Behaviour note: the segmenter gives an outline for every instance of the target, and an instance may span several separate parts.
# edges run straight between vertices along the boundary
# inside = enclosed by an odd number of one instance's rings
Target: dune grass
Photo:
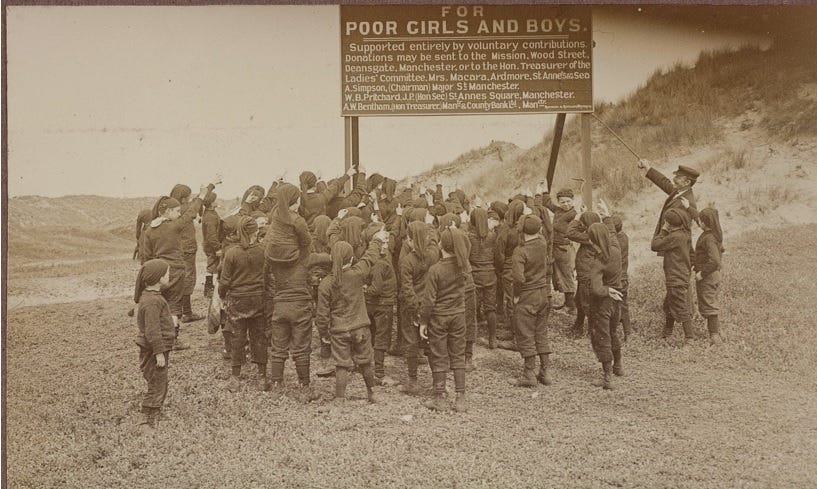
[[[718,119],[738,116],[752,109],[761,112],[760,125],[777,141],[792,141],[801,136],[817,136],[817,95],[801,87],[812,87],[817,81],[817,59],[789,46],[777,46],[765,51],[755,47],[702,53],[693,67],[679,64],[665,71],[658,70],[638,89],[619,103],[595,103],[595,114],[620,136],[642,157],[659,161],[684,150],[718,141],[723,135]],[[615,203],[649,185],[638,173],[635,157],[597,122],[592,120],[593,168],[590,182],[601,196]],[[544,179],[551,146],[550,137],[543,142],[477,180],[478,187],[463,189],[493,198],[507,198],[513,191]],[[567,186],[578,190],[579,183],[572,179],[581,177],[581,144],[579,119],[567,118],[554,184],[557,188]]]

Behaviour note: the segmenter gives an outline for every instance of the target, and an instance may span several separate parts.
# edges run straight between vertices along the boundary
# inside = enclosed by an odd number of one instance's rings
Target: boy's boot
[[[454,376],[456,396],[453,408],[455,412],[462,413],[467,412],[468,408],[465,393],[465,379],[466,373],[464,369],[454,369]]]
[[[283,395],[284,386],[283,383],[284,361],[278,359],[270,362],[270,372],[269,376],[271,383],[271,391],[273,400],[278,399]]]
[[[612,350],[613,358],[614,359],[612,369],[612,373],[617,376],[625,376],[623,368],[621,350],[617,349],[618,350]]]
[[[518,351],[518,349],[515,340],[513,329],[511,329],[509,339],[501,340],[497,342],[498,348],[507,350],[512,351]],[[512,318],[510,323],[513,328],[514,325]]]
[[[602,385],[603,389],[610,390],[614,390],[614,385],[612,375],[612,366],[610,362],[606,362],[602,364],[603,368],[603,381]]]
[[[140,419],[138,425],[153,429],[157,427],[158,421],[158,409],[156,408],[143,407],[141,411]]]
[[[367,389],[367,398],[370,403],[376,403],[381,402],[382,399],[380,397],[374,390],[374,388],[378,383],[375,378],[375,374],[371,365],[368,364],[361,367],[362,371],[362,375]]]
[[[682,322],[683,332],[684,330],[684,344],[688,343],[694,339],[694,334],[691,320],[687,320]]]
[[[200,315],[192,313],[191,296],[189,295],[182,295],[182,306],[183,314],[181,320],[184,323],[188,323],[202,320],[205,317]]]
[[[408,375],[408,379],[406,383],[401,387],[401,392],[411,395],[416,395],[419,391],[419,386],[417,381],[418,361],[417,357],[407,357]]]
[[[665,324],[664,328],[662,332],[662,338],[665,339],[672,337],[675,320],[671,316],[666,316],[665,320]]]
[[[577,311],[575,320],[571,330],[572,335],[576,338],[582,338],[584,333],[584,329],[585,315],[583,311]]]
[[[350,373],[348,369],[343,367],[336,367],[335,384],[335,396],[333,402],[338,403],[343,403],[345,400],[346,390],[350,377]]]
[[[240,391],[240,378],[241,366],[233,366],[231,369],[231,374],[227,384],[227,391],[234,393]]]
[[[539,383],[547,386],[552,384],[552,380],[550,376],[549,369],[550,362],[548,353],[539,354],[540,362],[540,368],[539,372],[536,377]]]
[[[448,409],[447,403],[445,401],[446,372],[432,372],[434,391],[433,397],[425,401],[424,406],[431,410],[440,412]]]
[[[378,384],[380,384],[380,380],[385,377],[385,368],[384,364],[385,356],[385,351],[381,350],[374,350],[374,376]]]
[[[602,365],[602,374],[601,378],[591,383],[594,387],[601,387],[607,390],[611,390],[614,388],[612,374],[612,362],[603,362]]]
[[[575,294],[567,291],[564,295],[565,297],[564,305],[567,315],[576,315]]]
[[[319,399],[321,395],[310,386],[310,368],[309,357],[300,359],[295,363],[296,371],[301,387],[300,391],[297,397],[299,401],[305,404]]]
[[[465,355],[465,370],[470,372],[474,370],[473,361],[472,363],[473,353],[473,342],[467,340],[466,344]]]
[[[222,329],[222,334],[224,342],[224,348],[222,354],[222,360],[231,360],[232,356],[231,355],[231,344],[233,335],[232,332],[228,331]]]
[[[536,374],[536,356],[530,356],[525,358],[524,359],[524,369],[521,377],[516,380],[515,385],[518,387],[536,387],[538,382]]]
[[[267,375],[266,369],[267,364],[257,364],[258,374],[257,384],[260,391],[265,392],[270,391],[271,387],[271,384]]]
[[[191,348],[179,338],[179,334],[180,330],[179,323],[182,320],[174,315],[174,332],[175,336],[174,341],[173,350],[185,350]]]
[[[212,297],[214,290],[213,275],[205,275],[204,292],[204,297],[208,299]]]
[[[722,343],[722,339],[719,330],[719,316],[715,315],[707,316],[707,327],[709,332],[710,340],[710,345],[718,345]]]
[[[496,333],[497,319],[497,314],[494,312],[490,312],[486,314],[486,319],[488,331],[488,349],[495,349],[497,345]]]

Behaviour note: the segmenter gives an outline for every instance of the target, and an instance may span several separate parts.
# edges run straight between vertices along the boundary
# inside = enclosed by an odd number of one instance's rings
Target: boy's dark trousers
[[[313,303],[309,300],[301,300],[299,301],[278,301],[274,303],[270,332],[271,338],[271,356],[270,361],[271,367],[270,382],[283,382],[283,373],[285,361],[291,353],[301,385],[309,385],[311,342],[312,329]]]
[[[684,329],[685,338],[689,339],[693,338],[693,333],[691,323],[691,316],[689,302],[690,291],[686,284],[681,286],[670,286],[666,287],[666,295],[663,304],[663,308],[666,318],[666,323],[662,334],[665,338],[672,335],[673,327],[675,322],[681,322]]]
[[[613,362],[614,358],[621,349],[621,346],[617,331],[619,320],[619,308],[617,303],[611,297],[594,297],[591,302],[590,315],[590,324],[591,344],[599,362],[604,364]]]
[[[513,303],[513,281],[509,274],[507,277],[503,277],[502,284],[503,294],[503,307],[505,314],[506,321],[505,326],[513,335],[515,329],[514,324],[515,305]]]
[[[429,356],[429,362],[433,373],[438,373],[465,368],[466,328],[464,314],[453,314],[451,315],[432,315],[428,324]]]
[[[260,365],[266,366],[268,359],[268,340],[265,334],[265,320],[263,315],[250,318],[238,319],[231,321],[232,325],[231,353],[232,367],[241,367],[245,362],[245,348],[249,339],[249,343],[253,362]]]
[[[160,409],[163,405],[168,389],[169,352],[164,352],[165,362],[165,367],[161,368],[157,367],[155,356],[151,350],[140,346],[140,368],[144,378],[148,384],[148,390],[144,397],[142,404],[142,411],[146,413]]]
[[[591,291],[590,281],[584,277],[579,277],[577,285],[577,289],[575,297],[576,315],[576,319],[574,323],[574,332],[577,334],[583,334],[585,318],[588,318],[588,325],[590,320],[591,299],[590,289]]]
[[[391,341],[391,337],[393,317],[393,305],[375,305],[367,304],[367,309],[370,321],[370,328],[373,347],[375,351],[374,355],[375,361],[375,374],[379,377],[385,376],[384,365],[384,361],[385,353],[389,348]]]
[[[404,355],[408,369],[408,377],[413,380],[417,380],[418,358],[420,338],[418,327],[414,323],[417,313],[415,309],[404,303],[401,306],[401,316],[400,325],[402,334]]]
[[[465,309],[464,318],[466,329],[465,333],[466,349],[465,354],[467,359],[470,360],[473,355],[473,345],[476,340],[477,307],[476,298],[476,290],[474,289],[464,292],[465,298]]]
[[[515,307],[516,341],[518,350],[523,358],[533,357],[540,354],[550,354],[551,350],[548,337],[547,324],[550,308],[550,298],[547,286],[535,289],[520,292],[519,300]]]
[[[622,278],[621,285],[622,299],[619,304],[620,312],[620,320],[623,330],[624,337],[627,338],[631,335],[631,323],[628,300],[628,295],[629,283],[627,278]]]

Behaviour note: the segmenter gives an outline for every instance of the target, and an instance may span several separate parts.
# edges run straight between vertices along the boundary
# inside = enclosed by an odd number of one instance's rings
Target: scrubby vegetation
[[[800,136],[817,136],[817,58],[804,56],[789,45],[763,51],[755,47],[702,53],[693,67],[679,64],[668,70],[655,72],[643,86],[619,103],[596,103],[595,113],[643,157],[653,160],[661,160],[690,148],[718,141],[723,135],[718,120],[741,115],[747,111],[758,111],[761,115],[760,125],[777,141],[790,141]],[[614,203],[648,185],[637,171],[635,158],[594,119],[592,132],[593,150],[592,186]],[[490,197],[507,197],[516,189],[544,179],[551,143],[546,140],[515,159],[504,162],[499,172],[492,168],[491,178],[478,179],[480,187],[464,188],[468,192],[477,192]],[[579,118],[567,118],[554,185],[579,188],[574,178],[581,176]]]

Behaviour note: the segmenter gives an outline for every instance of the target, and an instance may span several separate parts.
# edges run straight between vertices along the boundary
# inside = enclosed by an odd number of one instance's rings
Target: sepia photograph
[[[266,2],[13,0],[2,5],[2,485],[11,488],[598,488],[817,488],[817,3],[617,4],[510,2]]]

